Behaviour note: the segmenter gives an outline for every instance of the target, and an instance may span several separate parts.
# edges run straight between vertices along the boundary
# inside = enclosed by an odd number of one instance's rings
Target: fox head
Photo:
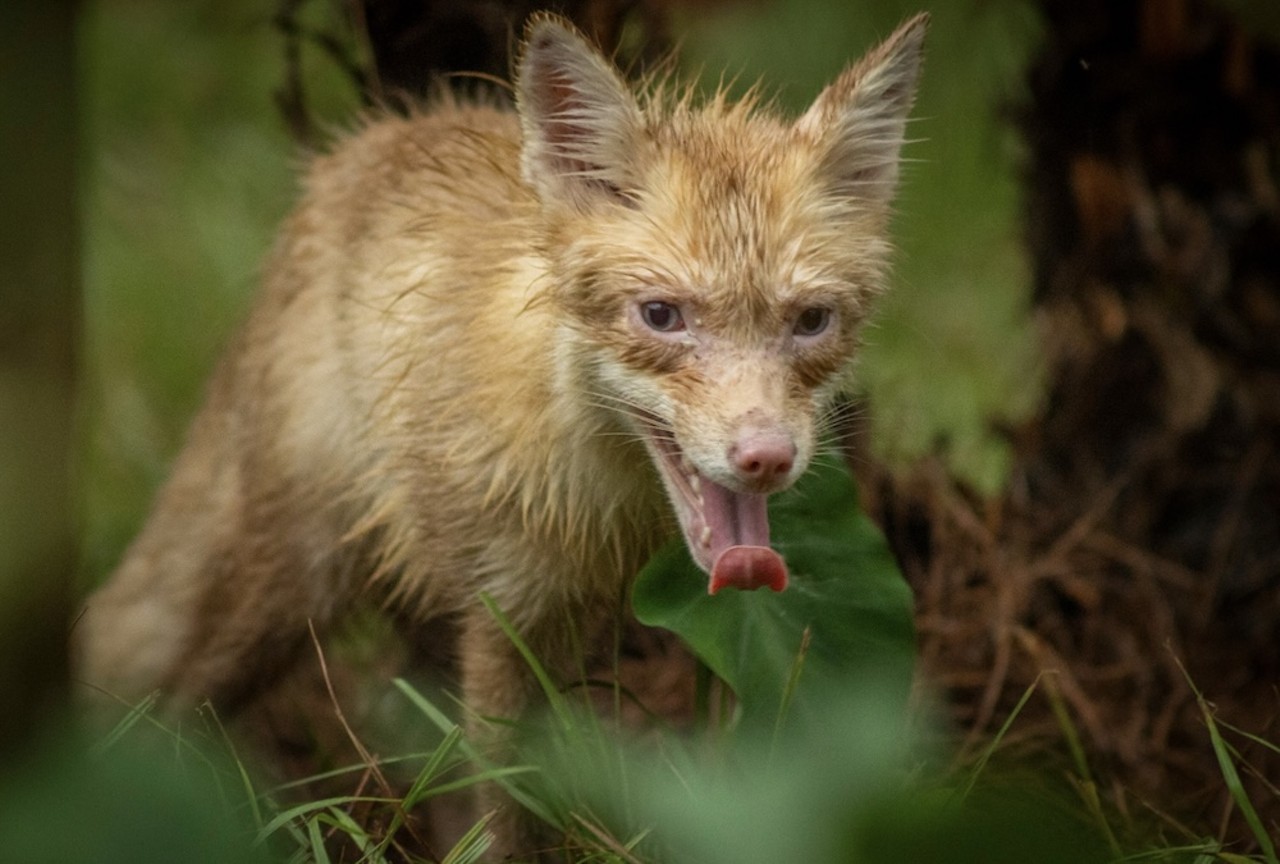
[[[700,102],[659,85],[634,94],[607,60],[564,21],[541,15],[530,23],[516,76],[522,139],[521,171],[541,207],[541,252],[551,268],[545,298],[565,333],[565,365],[644,442],[665,486],[694,560],[710,574],[709,588],[786,587],[787,567],[770,545],[766,496],[787,487],[805,470],[815,449],[819,425],[848,381],[861,325],[885,280],[889,247],[886,233],[907,117],[916,91],[927,15],[913,18],[829,85],[798,120],[783,120],[752,96],[733,103],[721,93]]]

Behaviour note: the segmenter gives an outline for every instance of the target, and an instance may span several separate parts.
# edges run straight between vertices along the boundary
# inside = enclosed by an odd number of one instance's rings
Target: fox
[[[529,19],[513,70],[514,103],[439,93],[410,113],[376,116],[311,161],[300,198],[267,258],[257,299],[212,374],[202,406],[140,532],[104,585],[89,597],[74,633],[78,678],[130,700],[158,691],[168,706],[210,703],[229,714],[278,677],[307,648],[310,629],[331,627],[357,598],[374,594],[450,645],[464,703],[481,718],[518,718],[531,707],[537,682],[486,600],[555,676],[570,677],[595,628],[625,602],[628,583],[662,543],[680,535],[709,590],[784,590],[793,576],[771,543],[767,501],[806,471],[835,407],[850,391],[864,323],[887,286],[892,247],[889,231],[907,122],[917,90],[927,13],[910,19],[831,82],[801,115],[792,119],[757,93],[703,96],[661,77],[635,86],[570,22],[542,12]]]

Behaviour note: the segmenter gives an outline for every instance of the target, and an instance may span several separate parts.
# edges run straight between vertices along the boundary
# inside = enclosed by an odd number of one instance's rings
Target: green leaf
[[[724,590],[713,596],[707,593],[708,578],[691,560],[683,543],[674,541],[661,550],[639,575],[633,594],[634,612],[643,623],[672,630],[738,695],[743,727],[766,731],[819,718],[821,707],[860,682],[874,677],[905,701],[910,685],[915,642],[911,594],[879,530],[859,509],[853,481],[837,457],[819,458],[794,488],[770,500],[773,543],[787,561],[792,579],[784,592]],[[809,645],[798,663],[808,629]]]

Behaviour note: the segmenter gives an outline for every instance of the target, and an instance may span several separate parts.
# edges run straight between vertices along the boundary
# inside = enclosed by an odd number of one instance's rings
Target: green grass
[[[487,781],[500,783],[542,820],[567,836],[564,861],[735,864],[788,860],[850,864],[892,861],[1003,864],[1118,862],[1274,864],[1274,852],[1264,831],[1257,834],[1259,853],[1243,855],[1224,839],[1171,842],[1154,833],[1144,838],[1094,795],[1090,770],[1064,745],[1064,769],[1011,768],[1003,739],[1020,724],[1017,710],[973,762],[957,764],[920,717],[903,710],[898,692],[866,684],[831,695],[822,708],[823,727],[781,737],[741,725],[742,713],[729,713],[690,732],[657,731],[637,740],[619,736],[612,723],[584,710],[575,692],[547,685],[545,714],[525,727],[520,751],[511,766],[492,766],[462,731],[455,707],[443,708],[406,681],[396,681],[391,692],[411,709],[407,716],[442,733],[429,749],[337,768],[326,776],[347,778],[354,789],[362,778],[385,773],[401,779],[354,794],[298,801],[295,784],[266,788],[208,714],[178,727],[157,720],[146,702],[98,739],[56,738],[0,776],[0,857],[5,860],[79,862],[325,862],[337,859],[339,845],[369,864],[419,859],[404,850],[416,848],[406,814],[437,796]],[[477,861],[489,842],[484,815],[438,858],[450,862]],[[1233,751],[1204,705],[1212,744],[1223,756],[1223,784],[1237,795]],[[1052,688],[1043,683],[1024,694],[1023,704]]]
[[[1253,826],[1258,854],[1237,853],[1241,838],[1179,837],[1171,841],[1151,825],[1139,824],[1103,799],[1068,709],[1049,675],[1025,692],[999,730],[972,759],[959,759],[925,714],[904,704],[901,681],[819,665],[814,689],[809,646],[802,640],[795,653],[744,653],[752,677],[733,705],[680,732],[660,725],[638,738],[621,734],[612,720],[587,709],[584,688],[561,689],[490,604],[542,686],[543,708],[519,725],[502,724],[519,742],[511,762],[497,765],[463,730],[465,710],[398,679],[384,694],[406,710],[392,712],[399,739],[433,743],[413,749],[386,747],[379,758],[351,731],[362,760],[301,781],[263,786],[263,769],[244,756],[207,709],[176,724],[154,717],[155,700],[127,708],[117,726],[94,737],[53,738],[0,773],[0,860],[80,862],[322,862],[357,859],[370,864],[425,860],[410,850],[422,849],[411,813],[435,799],[493,781],[564,841],[561,861],[661,864],[750,864],[779,861],[1022,864],[1153,862],[1168,864],[1275,864],[1275,849],[1239,780],[1239,756],[1224,731],[1276,750],[1276,745],[1223,723],[1201,698],[1207,734],[1221,761],[1223,784]],[[1041,752],[1038,767],[1005,742],[1019,726],[1022,707],[1042,694],[1055,706],[1062,732],[1060,758]],[[708,620],[731,609],[721,605],[671,622],[698,650],[719,658],[731,681],[746,681],[735,657],[742,639]],[[491,842],[483,813],[437,860],[477,861]],[[308,797],[300,791],[315,780],[351,793]],[[671,580],[649,571],[643,591],[658,592]],[[842,622],[815,617],[816,639]],[[795,700],[804,702],[803,723],[794,714]],[[656,564],[683,574],[679,561]]]

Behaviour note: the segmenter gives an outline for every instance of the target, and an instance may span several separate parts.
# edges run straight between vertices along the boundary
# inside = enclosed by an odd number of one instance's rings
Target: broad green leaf
[[[879,530],[859,509],[853,480],[835,456],[819,459],[795,487],[770,501],[773,542],[786,559],[792,579],[785,592],[723,590],[713,597],[707,593],[708,577],[692,562],[683,543],[674,542],[663,548],[639,575],[633,594],[634,612],[643,623],[672,630],[739,696],[743,725],[760,731],[818,715],[818,707],[870,677],[887,684],[905,700],[910,684],[914,643],[911,594]],[[807,651],[800,657],[806,631],[810,632]]]

